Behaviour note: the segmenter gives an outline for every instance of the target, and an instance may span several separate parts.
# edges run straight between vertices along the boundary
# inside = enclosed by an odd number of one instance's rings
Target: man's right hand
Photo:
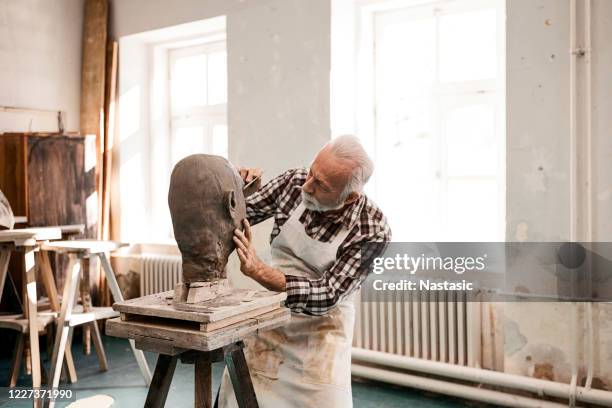
[[[246,168],[240,167],[238,168],[239,174],[244,181],[245,183],[249,183],[251,181],[256,178],[261,177],[262,173],[263,173],[261,169],[259,168]]]

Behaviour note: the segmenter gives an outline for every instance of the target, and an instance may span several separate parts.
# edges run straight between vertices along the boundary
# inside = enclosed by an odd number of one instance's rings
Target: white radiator
[[[142,296],[166,291],[174,289],[175,285],[181,281],[182,273],[182,261],[181,256],[171,255],[147,254],[140,255],[140,295]]]
[[[465,366],[480,367],[481,349],[480,304],[475,302],[465,302],[465,292],[444,292],[432,293],[412,291],[397,293],[397,299],[391,300],[366,302],[357,300],[355,328],[353,346],[359,348]],[[424,297],[430,295],[430,300]]]

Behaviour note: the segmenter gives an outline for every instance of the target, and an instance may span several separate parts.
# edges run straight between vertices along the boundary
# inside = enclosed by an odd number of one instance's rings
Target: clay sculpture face
[[[178,162],[174,168],[171,176],[168,200],[176,240],[182,255],[182,263],[183,282],[187,283],[205,281],[213,281],[226,278],[225,268],[230,253],[234,250],[233,235],[234,228],[241,228],[241,222],[246,216],[246,207],[243,192],[243,181],[232,164],[220,156],[196,154],[187,157]]]

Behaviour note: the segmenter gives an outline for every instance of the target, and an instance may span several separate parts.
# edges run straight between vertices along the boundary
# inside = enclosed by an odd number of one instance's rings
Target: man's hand
[[[261,176],[263,172],[260,168],[246,168],[240,167],[238,168],[239,174],[244,181],[246,183],[247,183],[258,177],[262,177]]]
[[[245,218],[243,221],[244,229],[244,233],[238,229],[235,229],[233,239],[236,246],[236,250],[241,263],[241,271],[247,276],[254,278],[257,273],[265,264],[260,260],[251,244],[252,240],[252,235],[250,225]]]
[[[244,229],[244,233],[238,229],[234,229],[234,238],[233,238],[241,265],[240,269],[243,274],[255,280],[267,289],[279,292],[285,291],[286,283],[285,276],[282,272],[267,265],[258,257],[252,245],[252,235],[250,225],[245,218],[243,221]]]

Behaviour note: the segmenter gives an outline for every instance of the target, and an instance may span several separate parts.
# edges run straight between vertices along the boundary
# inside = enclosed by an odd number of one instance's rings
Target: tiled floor
[[[81,346],[76,338],[73,348],[78,377],[78,382],[72,385],[62,385],[73,389],[78,399],[99,394],[110,395],[115,401],[113,407],[127,407],[131,408],[143,406],[147,390],[144,386],[136,363],[132,355],[127,341],[104,336],[104,342],[110,369],[106,372],[99,372],[95,353],[93,352],[88,356],[83,355]],[[478,404],[471,403],[438,395],[424,394],[422,392],[377,382],[361,381],[353,381],[354,408],[432,408],[473,407]],[[166,406],[174,408],[193,406],[193,366],[179,363],[175,372]],[[8,400],[7,388],[1,388],[0,407],[31,407],[31,402]],[[9,359],[0,359],[1,385],[5,385],[8,375]],[[213,388],[217,390],[223,366],[219,363],[213,367]],[[22,372],[18,386],[27,386],[31,381]],[[157,357],[153,354],[146,354],[152,370]],[[66,406],[67,402],[55,405],[61,407]]]

